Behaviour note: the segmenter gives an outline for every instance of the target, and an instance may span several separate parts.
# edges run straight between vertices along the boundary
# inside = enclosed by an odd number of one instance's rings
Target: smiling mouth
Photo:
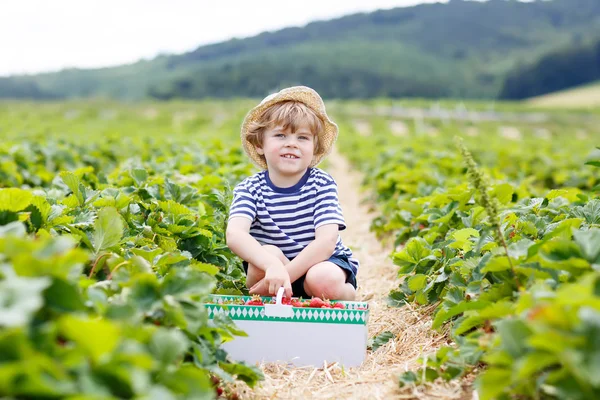
[[[281,157],[288,159],[296,159],[300,158],[294,155],[286,154],[281,156]]]

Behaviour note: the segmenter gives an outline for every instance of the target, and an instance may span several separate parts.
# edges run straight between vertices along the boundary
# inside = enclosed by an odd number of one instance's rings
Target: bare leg
[[[328,261],[316,264],[307,271],[304,287],[306,293],[310,295],[328,299],[344,300],[351,301],[355,299],[356,295],[356,290],[350,283],[346,283],[346,273],[338,266]]]

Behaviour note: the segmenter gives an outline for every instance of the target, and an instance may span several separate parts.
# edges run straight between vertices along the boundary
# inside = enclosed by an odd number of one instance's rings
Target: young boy
[[[266,98],[248,113],[242,125],[241,135],[243,148],[255,164],[263,170],[235,186],[226,235],[227,244],[232,251],[243,259],[250,293],[266,296],[275,295],[280,287],[284,287],[286,298],[292,296],[307,298],[314,296],[330,299],[354,300],[356,291],[356,275],[359,264],[348,247],[343,245],[338,231],[346,228],[338,198],[336,183],[329,174],[315,167],[330,152],[338,134],[338,126],[327,117],[324,103],[316,91],[307,87],[299,86],[284,89]]]

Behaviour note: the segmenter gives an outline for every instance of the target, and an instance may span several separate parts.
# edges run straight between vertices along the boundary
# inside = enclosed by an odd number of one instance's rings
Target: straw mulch
[[[360,368],[345,368],[337,363],[326,363],[318,367],[292,367],[282,364],[264,364],[260,366],[266,378],[253,389],[241,386],[236,389],[242,398],[255,399],[471,399],[476,397],[470,388],[470,379],[452,383],[438,382],[425,386],[399,388],[398,376],[406,370],[416,370],[419,365],[417,361],[425,354],[430,353],[448,342],[447,335],[431,330],[432,306],[417,308],[411,305],[397,308],[387,306],[386,298],[390,290],[398,286],[397,269],[389,257],[392,249],[384,247],[369,230],[370,222],[374,216],[360,200],[361,196],[359,192],[361,177],[357,172],[352,171],[346,160],[334,151],[328,158],[328,171],[337,181],[340,200],[348,228],[341,233],[344,243],[352,248],[361,265],[358,275],[359,286],[357,300],[369,302],[370,312],[368,324],[368,337],[370,338],[388,330],[395,335],[390,341],[375,351],[369,350],[365,361]]]

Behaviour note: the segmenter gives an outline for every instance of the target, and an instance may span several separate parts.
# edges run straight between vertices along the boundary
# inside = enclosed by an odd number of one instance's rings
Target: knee
[[[316,268],[318,265],[307,271],[305,282],[305,289],[308,295],[329,299],[337,299],[341,297],[343,288],[345,281],[344,271],[336,267],[338,269],[330,268]]]

